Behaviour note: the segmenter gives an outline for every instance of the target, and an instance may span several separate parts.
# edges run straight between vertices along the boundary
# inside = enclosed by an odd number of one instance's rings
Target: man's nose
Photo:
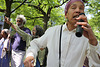
[[[76,8],[75,12],[78,13],[80,13],[81,9],[80,11],[80,8]]]

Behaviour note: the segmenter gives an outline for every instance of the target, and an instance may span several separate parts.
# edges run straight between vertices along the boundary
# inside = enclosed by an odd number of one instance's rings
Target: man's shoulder
[[[51,32],[49,33],[53,32],[56,32],[60,30],[61,26],[62,25],[57,25],[52,27],[51,27],[46,30],[46,32]]]
[[[49,28],[55,30],[53,29],[58,29],[62,26],[61,25],[57,25]]]
[[[25,27],[23,30],[27,33],[31,33],[31,30],[29,28]]]
[[[26,29],[31,30],[29,28],[25,27],[23,28]]]

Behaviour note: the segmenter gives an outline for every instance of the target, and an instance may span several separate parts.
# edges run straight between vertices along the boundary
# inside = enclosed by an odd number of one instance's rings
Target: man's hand
[[[3,51],[7,51],[7,47],[6,49],[4,46]]]
[[[24,62],[24,66],[27,67],[34,67],[34,61],[35,61],[33,57],[34,56],[30,56],[26,58]]]
[[[87,18],[85,15],[81,15],[77,18],[75,19],[80,20],[81,19],[85,21],[83,22],[77,22],[76,25],[82,25],[83,30],[84,28],[83,34],[85,37],[89,39],[89,43],[95,46],[98,44],[96,43],[98,43],[96,38],[93,32],[91,27],[88,23]]]
[[[8,24],[10,24],[9,18],[5,16],[5,20],[4,21]]]

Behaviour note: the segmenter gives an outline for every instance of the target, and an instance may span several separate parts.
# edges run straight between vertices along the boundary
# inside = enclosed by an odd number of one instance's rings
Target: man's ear
[[[25,24],[25,22],[22,23]]]
[[[26,22],[22,22],[23,26],[25,23]]]

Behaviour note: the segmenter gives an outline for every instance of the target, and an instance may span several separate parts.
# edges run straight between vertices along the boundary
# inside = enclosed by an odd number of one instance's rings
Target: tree
[[[61,6],[68,1],[66,0],[33,0],[35,1],[32,0],[31,3],[26,3],[24,4],[28,6],[28,9],[27,10],[31,9],[30,10],[30,11],[27,16],[27,14],[25,15],[27,18],[28,19],[32,19],[30,20],[35,19],[41,19],[44,25],[44,29],[46,30],[48,26],[48,22],[51,17],[51,14],[52,10],[56,8],[56,9]],[[22,6],[24,7],[26,6]],[[34,11],[34,15],[33,13]],[[24,9],[25,9],[26,8],[24,8]],[[18,13],[18,12],[17,11],[17,13]],[[22,11],[22,13],[23,13],[23,12]],[[30,13],[30,14],[29,15],[29,13]],[[31,14],[33,15],[30,15]],[[59,17],[60,17],[60,16],[59,15]]]
[[[6,1],[1,1],[0,12],[6,13],[5,14],[5,16],[9,17],[9,19],[13,12],[14,13],[16,11],[17,11],[17,15],[18,14],[22,14],[20,13],[18,13],[19,12],[17,10],[23,6],[21,5],[25,5],[24,6],[28,5],[27,8],[33,9],[38,12],[36,13],[38,14],[34,14],[33,16],[26,15],[27,19],[36,19],[33,21],[37,20],[38,17],[41,21],[42,20],[43,23],[44,21],[44,29],[46,30],[48,26],[48,20],[49,22],[51,12],[53,8],[56,8],[62,6],[65,2],[66,4],[67,0],[27,0],[29,1],[25,0],[4,0]],[[4,26],[4,28],[9,28],[9,25],[5,23]],[[32,14],[32,12],[35,12],[33,11],[31,12],[28,12]],[[24,10],[25,12],[25,9]]]
[[[5,13],[5,17],[6,16],[10,18],[10,15],[16,10],[24,4],[27,0],[24,0],[21,4],[16,7],[12,9],[11,8],[12,4],[13,4],[17,1],[9,0],[4,0],[6,1],[2,0],[1,0],[0,4],[1,2],[0,11],[1,12]],[[5,23],[4,24],[4,28],[9,28],[9,25]]]
[[[89,21],[90,25],[91,25],[94,32],[98,39],[100,40],[100,0],[90,0],[89,3],[89,7],[88,11],[91,15],[92,13],[92,17]]]

